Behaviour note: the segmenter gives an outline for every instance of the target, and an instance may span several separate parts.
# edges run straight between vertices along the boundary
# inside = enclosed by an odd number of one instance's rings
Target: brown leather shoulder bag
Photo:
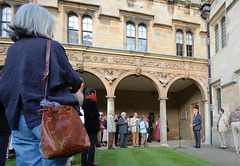
[[[49,106],[45,105],[41,111],[42,115],[41,130],[41,147],[44,159],[52,159],[64,157],[68,157],[86,150],[90,147],[90,140],[86,130],[77,112],[73,106],[62,105],[58,106]],[[45,88],[45,100],[47,97],[47,88],[49,73],[49,64],[50,54],[51,40],[48,40],[47,44],[46,53],[46,69],[44,73],[44,79],[46,79]]]

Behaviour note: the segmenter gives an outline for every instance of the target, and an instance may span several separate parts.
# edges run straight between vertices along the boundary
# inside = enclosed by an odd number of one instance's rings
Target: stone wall
[[[213,1],[211,5],[210,22],[210,36],[212,40],[211,46],[212,66],[212,75],[213,97],[213,129],[212,127],[213,135],[213,145],[219,145],[217,127],[216,127],[219,116],[218,111],[217,88],[221,90],[221,96],[220,94],[221,102],[221,107],[225,110],[225,114],[228,116],[240,104],[240,84],[239,79],[240,67],[239,63],[240,53],[240,45],[239,41],[240,35],[239,31],[240,21],[237,16],[240,14],[239,7],[240,9],[240,4],[238,1],[230,0],[220,0],[218,1]],[[226,46],[222,48],[222,33],[221,20],[225,17],[226,23]],[[219,50],[220,51],[216,52],[215,45],[215,27],[218,26],[219,30]],[[227,142],[228,146],[233,146],[231,127],[228,128],[227,137],[228,137]]]

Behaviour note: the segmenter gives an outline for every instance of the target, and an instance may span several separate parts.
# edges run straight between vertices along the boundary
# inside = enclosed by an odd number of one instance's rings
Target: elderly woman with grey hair
[[[59,166],[66,165],[67,158],[54,159],[50,160],[43,159],[41,148],[41,115],[37,115],[37,111],[41,109],[40,102],[44,99],[45,93],[45,81],[43,79],[46,63],[46,49],[47,41],[52,39],[51,46],[51,55],[49,67],[50,68],[47,92],[47,99],[52,102],[53,101],[63,105],[71,105],[76,106],[80,105],[76,97],[71,93],[76,93],[79,89],[82,83],[82,81],[72,67],[62,46],[56,41],[52,40],[55,29],[55,22],[53,17],[46,9],[35,4],[24,4],[17,11],[13,21],[9,26],[8,35],[15,42],[8,48],[7,57],[4,66],[0,83],[0,97],[3,102],[6,113],[7,120],[12,131],[12,143],[16,153],[16,164],[21,166],[30,165],[40,166],[43,165],[55,165]]]
[[[238,136],[240,132],[240,106],[239,106],[237,107],[236,107],[235,111],[230,113],[228,121],[229,125],[231,125],[232,129],[233,139],[236,153],[239,153],[239,140]]]
[[[140,126],[141,140],[141,145],[142,147],[146,147],[147,137],[147,128],[146,119],[147,121],[146,117],[142,117],[142,122],[141,120]]]

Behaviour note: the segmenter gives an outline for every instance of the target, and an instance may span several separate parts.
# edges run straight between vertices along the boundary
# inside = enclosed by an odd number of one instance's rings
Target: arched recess
[[[153,83],[155,86],[159,95],[159,99],[160,98],[163,96],[160,94],[163,94],[163,87],[161,83],[154,77],[150,74],[146,72],[141,72],[140,76],[143,76],[147,78],[152,81],[153,81]],[[122,75],[114,81],[111,87],[110,93],[111,91],[112,96],[114,96],[116,89],[119,83],[125,78],[131,76],[136,75],[136,71],[132,71],[128,72]]]
[[[92,69],[84,68],[84,74],[86,72],[91,74],[98,78],[100,80],[104,87],[108,96],[109,93],[109,84],[107,80],[103,79],[102,78],[100,74],[93,70]],[[80,77],[81,77],[81,75],[83,74],[79,73]]]
[[[167,98],[167,94],[169,90],[169,89],[174,82],[180,79],[184,79],[189,80],[196,84],[200,91],[202,96],[202,99],[206,100],[207,98],[207,89],[203,82],[199,79],[193,76],[189,76],[187,79],[184,75],[179,75],[181,76],[178,76],[172,79],[167,85],[163,94],[164,97]]]
[[[207,88],[205,83],[199,77],[195,76],[190,76],[186,79],[184,75],[179,75],[171,80],[166,87],[164,94],[168,99],[167,102],[167,114],[168,126],[170,130],[168,133],[168,139],[177,139],[180,137],[185,140],[194,140],[193,128],[189,126],[192,124],[193,117],[194,115],[192,110],[197,107],[202,117],[202,137],[206,136],[205,131],[205,126],[209,126],[205,122],[208,121],[206,117],[206,110],[205,103],[207,103]]]
[[[80,72],[79,75],[84,81],[84,89],[91,87],[92,88],[96,89],[97,97],[98,108],[99,112],[103,112],[105,117],[107,114],[107,97],[106,99],[107,94],[106,81],[103,80],[102,81],[100,73],[99,75],[98,72],[86,69],[84,69],[84,73]]]
[[[126,112],[128,117],[134,113],[134,112],[138,113],[138,118],[140,119],[143,115],[150,118],[149,119],[149,120],[154,127],[156,123],[156,122],[158,118],[157,118],[160,114],[160,106],[159,97],[161,97],[161,93],[163,89],[163,88],[160,82],[151,74],[146,72],[142,72],[138,75],[136,75],[136,71],[132,70],[134,71],[129,71],[120,76],[119,78],[115,80],[112,86],[113,93],[115,97],[114,101],[115,103],[115,113],[117,114],[121,114],[121,112]],[[152,133],[152,138],[155,138],[155,133],[156,135],[155,127]]]

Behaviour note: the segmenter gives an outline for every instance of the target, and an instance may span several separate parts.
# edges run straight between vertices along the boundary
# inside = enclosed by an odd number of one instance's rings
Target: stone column
[[[114,99],[117,97],[115,96],[106,96],[107,100],[107,118],[109,116],[110,112],[111,111],[115,112],[115,108]],[[107,148],[108,146],[109,139],[107,142]],[[115,145],[115,142],[114,143]]]
[[[115,96],[106,96],[107,100],[107,118],[109,115],[111,109],[113,112],[115,112],[115,108],[114,99],[117,97]]]
[[[166,102],[167,98],[159,98],[160,102],[160,130],[161,142],[161,146],[168,146],[166,147],[170,146],[167,144],[167,124],[166,109]]]
[[[205,144],[210,144],[211,142],[211,128],[210,113],[208,100],[203,100],[204,106],[204,117],[205,121],[204,119],[205,123]]]

